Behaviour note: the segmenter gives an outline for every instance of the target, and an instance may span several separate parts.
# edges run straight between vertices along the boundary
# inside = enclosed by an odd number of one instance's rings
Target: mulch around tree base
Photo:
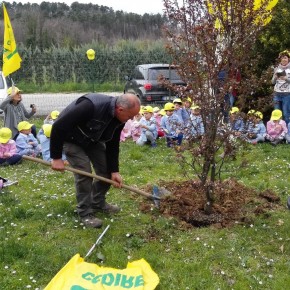
[[[282,207],[280,199],[275,192],[268,190],[260,192],[246,186],[233,179],[229,179],[224,181],[216,183],[215,192],[215,199],[211,214],[206,214],[204,208],[206,201],[205,195],[202,191],[201,187],[197,181],[171,182],[167,182],[161,181],[158,187],[167,189],[171,194],[162,198],[158,209],[159,213],[169,217],[175,217],[182,222],[194,227],[203,227],[211,225],[220,228],[229,227],[236,223],[249,224],[254,223],[254,219],[258,215],[270,216],[271,212]],[[140,209],[145,212],[152,212],[152,201],[144,202],[140,205]],[[152,187],[147,186],[147,192],[152,192]]]

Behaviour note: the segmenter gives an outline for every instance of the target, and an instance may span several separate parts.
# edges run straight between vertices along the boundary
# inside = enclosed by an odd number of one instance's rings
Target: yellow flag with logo
[[[21,58],[18,53],[13,31],[7,11],[5,6],[3,2],[4,25],[4,35],[3,56],[3,67],[2,69],[4,76],[7,76],[20,68],[22,59]]]
[[[143,259],[127,263],[127,269],[117,269],[106,267],[101,267],[95,264],[86,262],[81,258],[79,254],[76,254],[56,275],[44,289],[45,290],[126,290],[154,290],[159,283],[159,277],[152,269],[150,265]]]

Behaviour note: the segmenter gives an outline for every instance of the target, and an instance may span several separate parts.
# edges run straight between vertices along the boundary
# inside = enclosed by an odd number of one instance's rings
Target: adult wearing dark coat
[[[52,160],[52,169],[57,170],[64,170],[64,163],[62,159],[62,154],[63,148],[70,166],[74,168],[91,173],[93,167],[96,174],[110,179],[115,182],[117,187],[121,187],[122,183],[122,178],[119,172],[119,149],[120,135],[125,123],[139,113],[140,107],[140,101],[138,97],[132,94],[125,94],[118,97],[113,97],[100,94],[91,93],[83,96],[74,101],[61,113],[56,121],[53,125],[50,140],[50,153]],[[106,194],[110,187],[110,184],[100,181],[98,181],[86,176],[75,174],[75,182],[77,202],[77,211],[83,223],[87,226],[98,228],[102,226],[102,221],[94,216],[95,212],[115,213],[120,210],[118,206],[110,204],[106,202]]]

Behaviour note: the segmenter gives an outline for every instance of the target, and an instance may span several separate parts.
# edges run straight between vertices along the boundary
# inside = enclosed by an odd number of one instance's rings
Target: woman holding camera
[[[24,121],[25,121],[30,118],[36,113],[36,109],[35,105],[31,105],[31,112],[29,113],[25,108],[21,101],[22,101],[21,90],[20,91],[18,87],[12,86],[7,91],[8,96],[3,101],[0,105],[0,109],[4,110],[5,115],[4,120],[4,127],[7,127],[11,129],[12,133],[12,140],[16,138],[18,134],[18,131],[17,126],[19,122]],[[36,128],[34,124],[31,129],[32,133],[36,138]]]
[[[274,84],[274,99],[273,97],[274,105],[274,109],[280,109],[283,113],[283,118],[287,124],[289,123],[290,113],[290,52],[286,50],[279,53],[279,60],[280,62],[278,66],[274,69],[274,73],[272,79],[272,84]]]

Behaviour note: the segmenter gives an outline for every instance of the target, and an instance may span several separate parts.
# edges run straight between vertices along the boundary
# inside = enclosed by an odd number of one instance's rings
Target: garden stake
[[[115,182],[111,180],[98,175],[87,172],[77,169],[67,166],[65,166],[65,170],[78,174],[90,177],[113,185],[117,184]],[[153,195],[143,191],[136,188],[134,188],[124,184],[122,184],[122,188],[123,188],[136,193],[144,196],[150,199],[157,200],[155,199],[160,200],[160,197],[156,196],[153,196]],[[51,166],[51,163],[41,159],[30,156],[23,155],[23,159],[39,163],[49,166]]]
[[[106,231],[109,229],[110,225],[107,225],[107,226],[103,232],[101,234],[97,240],[94,244],[90,249],[84,258],[85,259],[88,257],[99,243],[104,235],[105,235]]]

